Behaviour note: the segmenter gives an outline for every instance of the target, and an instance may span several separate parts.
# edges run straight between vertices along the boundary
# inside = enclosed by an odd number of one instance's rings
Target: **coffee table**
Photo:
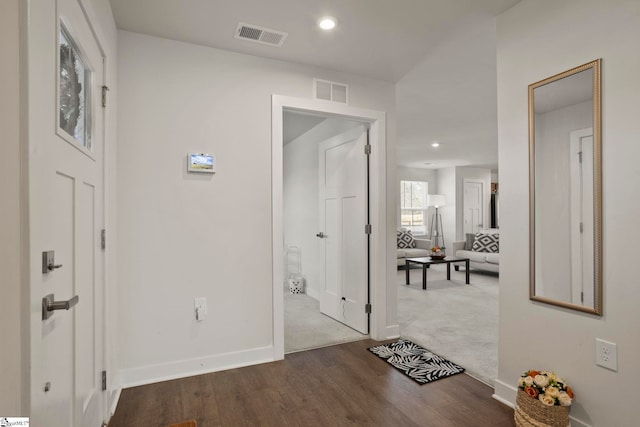
[[[447,264],[447,280],[450,280],[450,267],[452,262],[465,262],[465,283],[470,285],[469,264],[470,258],[464,258],[451,256],[447,256],[442,259],[432,259],[431,257],[409,258],[405,259],[406,265],[406,285],[410,285],[410,264],[412,263],[422,265],[422,287],[425,291],[427,288],[427,268],[433,264]]]

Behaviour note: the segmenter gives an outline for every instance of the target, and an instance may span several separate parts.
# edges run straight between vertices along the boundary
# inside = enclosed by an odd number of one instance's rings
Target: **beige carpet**
[[[471,285],[464,285],[464,271],[457,272],[452,269],[452,281],[446,281],[446,266],[437,264],[428,270],[428,291],[421,290],[421,269],[411,269],[411,286],[405,286],[405,271],[400,269],[397,274],[398,296],[398,322],[400,326],[400,335],[464,367],[470,375],[492,386],[497,375],[498,307],[498,275],[471,270]],[[362,339],[366,336],[320,313],[318,301],[304,294],[292,295],[287,287],[285,291],[285,352],[289,353]]]
[[[285,353],[305,350],[359,340],[368,337],[321,313],[319,307],[319,302],[305,294],[291,294],[287,286],[285,290],[284,306],[285,310],[284,316],[285,324]]]
[[[497,375],[498,313],[498,276],[494,274],[478,272],[471,270],[470,285],[465,285],[465,271],[456,272],[451,268],[452,281],[446,281],[446,265],[434,265],[428,269],[427,291],[422,290],[422,269],[411,269],[410,274],[410,286],[405,285],[405,270],[398,271],[397,279],[398,289],[398,318],[401,336],[410,340],[464,367],[470,375],[492,386]]]

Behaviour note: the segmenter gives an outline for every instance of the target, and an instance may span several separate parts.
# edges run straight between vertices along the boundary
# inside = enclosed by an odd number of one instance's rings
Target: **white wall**
[[[429,191],[433,194],[443,194],[446,198],[446,206],[439,208],[439,214],[441,215],[445,245],[451,247],[451,242],[457,240],[456,235],[457,219],[458,187],[456,169],[455,167],[450,167],[437,170],[437,189]],[[430,214],[432,209],[434,213],[436,209],[430,208]]]
[[[300,248],[301,254],[302,272],[305,278],[305,293],[317,299],[319,298],[319,266],[318,262],[320,258],[319,243],[316,233],[321,229],[319,223],[319,161],[318,144],[327,139],[350,129],[360,124],[352,121],[328,118],[307,132],[284,146],[283,156],[284,226],[284,237],[285,247],[295,246]],[[295,272],[295,256],[291,255],[288,262]],[[296,120],[292,117],[284,120]]]
[[[2,383],[0,390],[0,415],[5,416],[25,416],[28,412],[27,387],[22,386],[29,383],[25,378],[29,366],[21,364],[29,349],[23,348],[22,331],[28,331],[28,320],[22,318],[23,306],[27,306],[28,297],[22,292],[21,257],[21,228],[24,224],[21,220],[21,159],[20,124],[20,91],[19,6],[20,0],[5,0],[0,3],[0,88],[3,97],[0,105],[0,272],[1,276],[0,299],[3,303],[0,312],[0,341],[3,349],[0,353],[0,376]]]
[[[640,230],[637,226],[640,204],[632,195],[640,193],[640,144],[636,143],[640,130],[640,102],[640,57],[635,41],[640,40],[640,3],[636,0],[566,0],[562,2],[531,0],[524,0],[498,18],[498,107],[501,211],[500,216],[501,240],[499,373],[496,389],[497,397],[514,401],[514,388],[521,372],[527,369],[553,370],[565,378],[575,391],[576,398],[570,412],[574,418],[592,426],[628,426],[637,424],[636,385],[640,376],[640,342],[638,338],[640,289],[637,285],[636,252],[621,249],[640,239]],[[530,301],[528,297],[528,162],[527,85],[597,58],[603,58],[603,193],[604,315],[599,317]],[[618,371],[614,372],[595,365],[595,337],[618,343]]]
[[[484,223],[488,225],[490,221],[490,204],[491,191],[490,187],[491,181],[491,173],[490,169],[470,167],[451,167],[437,170],[437,189],[430,188],[429,192],[433,194],[444,194],[446,197],[446,205],[438,210],[442,219],[445,244],[450,246],[452,241],[457,241],[464,240],[464,186],[465,182],[479,182],[483,184],[483,207]],[[434,209],[430,208],[429,212],[430,216]]]
[[[350,85],[350,105],[387,112],[387,151],[394,151],[395,118],[394,87],[387,83],[300,65],[265,59],[126,32],[119,32],[119,90],[118,201],[119,361],[124,384],[140,383],[268,360],[273,356],[271,196],[271,94],[309,98],[314,77],[345,82]],[[185,172],[185,156],[190,151],[210,152],[216,156],[217,171],[216,175],[190,175]],[[209,309],[208,319],[196,323],[193,313],[193,297],[207,297]],[[395,204],[387,212],[387,221],[395,222]],[[397,323],[393,306],[387,316],[389,323]],[[386,153],[388,164],[395,162],[393,154]]]
[[[398,167],[396,169],[396,187],[395,192],[399,194],[400,190],[401,181],[424,181],[428,183],[428,193],[433,195],[437,186],[437,175],[436,170],[432,169],[420,168]],[[426,234],[428,235],[430,228],[431,215],[435,212],[434,208],[427,209],[426,228]],[[397,206],[397,222],[396,229],[402,228],[401,227],[400,201],[398,197]]]

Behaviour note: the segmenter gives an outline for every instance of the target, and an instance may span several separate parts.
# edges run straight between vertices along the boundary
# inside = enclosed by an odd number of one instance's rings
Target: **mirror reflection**
[[[602,315],[601,240],[601,219],[600,60],[597,60],[533,84],[529,86],[530,166],[530,226],[531,232],[530,299]]]

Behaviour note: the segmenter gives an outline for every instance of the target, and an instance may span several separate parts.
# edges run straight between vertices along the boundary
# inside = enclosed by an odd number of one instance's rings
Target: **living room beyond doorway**
[[[468,374],[492,386],[497,375],[498,361],[498,297],[499,285],[498,274],[471,270],[470,284],[466,286],[464,267],[457,271],[451,270],[451,280],[446,280],[446,265],[433,265],[429,267],[427,291],[422,289],[422,273],[420,268],[410,270],[410,286],[405,285],[405,270],[399,269],[397,273],[398,301],[398,320],[401,336],[410,340],[464,367]]]

